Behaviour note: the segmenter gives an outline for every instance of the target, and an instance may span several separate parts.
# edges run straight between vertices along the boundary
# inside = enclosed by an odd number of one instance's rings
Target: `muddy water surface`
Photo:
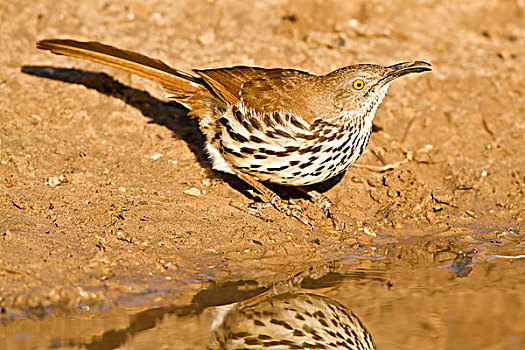
[[[5,349],[50,349],[54,348],[119,349],[204,349],[209,344],[213,322],[219,320],[220,310],[235,302],[247,303],[252,307],[259,307],[275,313],[279,303],[264,306],[267,301],[285,295],[297,298],[298,293],[321,296],[349,307],[367,328],[379,349],[523,349],[525,345],[525,249],[523,238],[510,231],[499,235],[478,240],[454,237],[436,238],[428,237],[381,245],[357,245],[347,251],[334,251],[332,256],[319,263],[304,266],[304,270],[286,280],[264,287],[247,275],[240,278],[239,272],[234,279],[192,284],[192,288],[158,292],[159,286],[151,286],[157,292],[128,298],[125,302],[107,309],[63,311],[58,308],[46,316],[3,315],[0,339]],[[239,327],[249,329],[249,320],[241,320]],[[301,343],[300,337],[287,337],[288,341]]]

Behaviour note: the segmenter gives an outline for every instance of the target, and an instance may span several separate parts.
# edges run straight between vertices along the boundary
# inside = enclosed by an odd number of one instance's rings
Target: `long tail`
[[[202,82],[196,77],[187,73],[174,69],[163,62],[132,51],[124,50],[97,42],[83,42],[67,39],[48,39],[37,42],[37,49],[47,50],[58,55],[66,55],[85,59],[100,63],[127,71],[159,82],[170,91],[176,91],[184,95],[190,95],[194,92],[202,88]]]

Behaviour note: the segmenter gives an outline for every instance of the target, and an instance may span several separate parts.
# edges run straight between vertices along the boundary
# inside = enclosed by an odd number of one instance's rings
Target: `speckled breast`
[[[308,185],[324,181],[342,172],[355,161],[363,152],[368,143],[370,135],[370,127],[366,127],[364,121],[338,124],[318,119],[309,124],[302,119],[290,113],[280,112],[267,113],[263,115],[235,106],[219,117],[217,123],[222,133],[216,140],[215,145],[221,155],[235,170],[252,175],[259,180],[294,186]]]

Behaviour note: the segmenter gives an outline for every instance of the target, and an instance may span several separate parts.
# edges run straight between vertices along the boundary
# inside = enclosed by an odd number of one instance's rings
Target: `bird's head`
[[[422,61],[415,61],[411,62],[403,62],[389,66],[385,66],[369,64],[361,64],[349,66],[339,69],[328,74],[325,77],[329,84],[333,84],[332,88],[335,94],[334,99],[337,108],[343,112],[351,114],[357,117],[365,117],[371,121],[377,108],[383,99],[391,82],[395,79],[413,73],[418,73],[432,70],[429,63]]]

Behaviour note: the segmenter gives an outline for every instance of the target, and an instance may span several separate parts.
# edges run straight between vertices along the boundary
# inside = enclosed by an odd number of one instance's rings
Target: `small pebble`
[[[195,197],[199,197],[201,195],[201,191],[198,189],[194,187],[192,187],[192,188],[184,190],[183,192],[188,195],[195,196]]]
[[[216,37],[215,33],[213,30],[209,30],[205,32],[198,37],[198,41],[203,45],[206,46],[211,44],[215,41]]]
[[[67,181],[65,176],[63,175],[59,175],[61,176],[55,177],[57,176],[49,177],[44,184],[54,188],[55,187],[59,186],[62,183]]]

